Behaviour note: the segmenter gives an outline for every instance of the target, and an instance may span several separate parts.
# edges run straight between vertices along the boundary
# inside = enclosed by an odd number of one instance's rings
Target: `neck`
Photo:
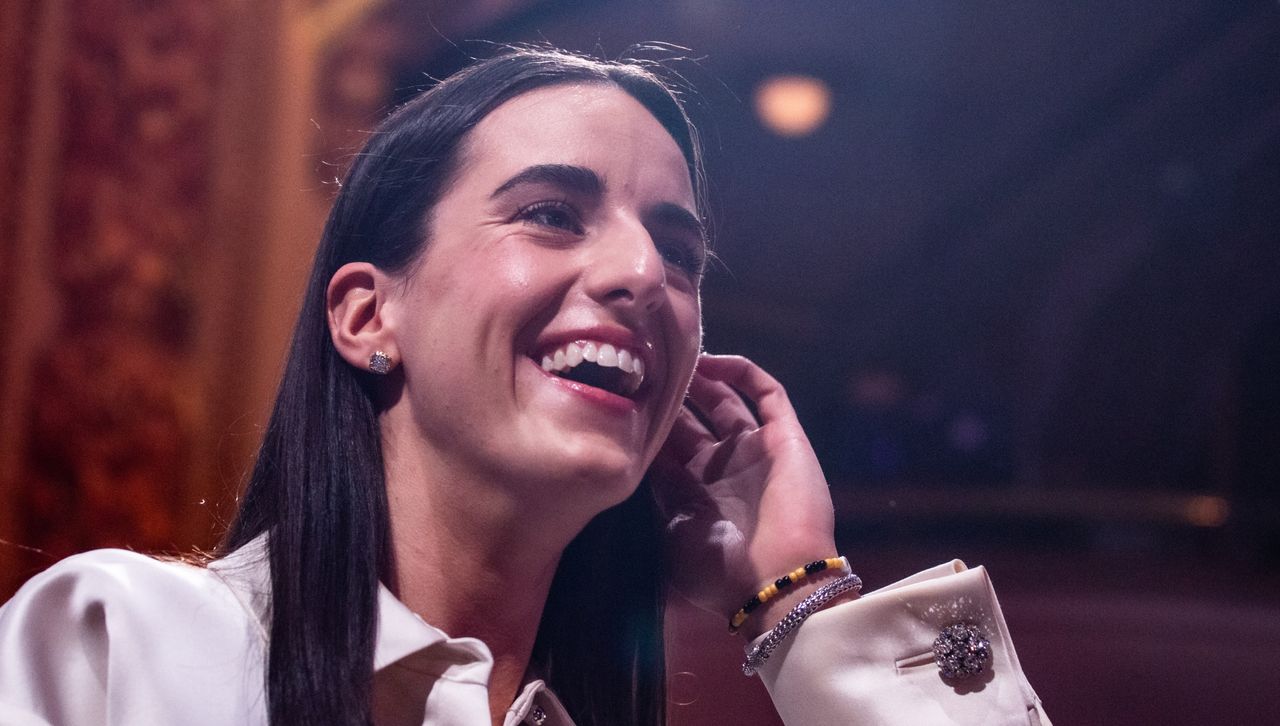
[[[574,517],[550,507],[545,495],[540,502],[521,501],[513,492],[548,490],[537,486],[518,486],[473,474],[441,476],[441,472],[463,471],[457,462],[434,460],[417,450],[412,457],[396,456],[396,446],[384,446],[387,486],[397,578],[397,595],[408,608],[452,637],[475,637],[486,643],[495,661],[489,689],[491,716],[499,724],[523,683],[546,600],[562,551],[590,518],[587,512]]]

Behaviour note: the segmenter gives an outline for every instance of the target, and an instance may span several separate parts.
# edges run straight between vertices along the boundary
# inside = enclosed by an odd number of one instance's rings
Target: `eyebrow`
[[[491,199],[501,196],[516,187],[527,184],[551,184],[575,193],[598,196],[603,190],[604,184],[598,175],[590,169],[578,166],[561,164],[543,164],[527,167],[500,185],[491,195]]]
[[[603,192],[604,182],[593,170],[579,166],[564,164],[540,164],[525,168],[498,186],[489,198],[494,199],[520,186],[528,184],[549,184],[586,196],[599,196]],[[699,237],[704,244],[709,244],[709,235],[706,226],[698,216],[681,205],[670,202],[660,202],[648,214],[655,222],[687,231]]]
[[[693,234],[701,239],[704,246],[709,244],[710,240],[707,228],[703,221],[691,211],[680,205],[669,202],[661,202],[650,211],[650,216],[653,221],[665,226],[678,228]]]

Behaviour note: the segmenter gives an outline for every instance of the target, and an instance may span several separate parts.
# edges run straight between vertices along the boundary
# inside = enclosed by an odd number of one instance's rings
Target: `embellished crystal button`
[[[989,641],[984,637],[979,629],[972,623],[960,622],[944,627],[932,645],[935,661],[944,677],[950,679],[963,680],[982,673],[991,662],[991,649]]]
[[[543,708],[535,704],[529,714],[529,721],[536,726],[541,726],[547,719],[547,715]]]

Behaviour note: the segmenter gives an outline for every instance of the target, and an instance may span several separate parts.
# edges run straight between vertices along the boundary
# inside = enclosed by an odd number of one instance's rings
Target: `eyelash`
[[[577,234],[582,234],[583,230],[577,214],[573,207],[563,200],[545,200],[536,202],[521,208],[517,211],[516,218],[530,224],[570,232]],[[565,226],[537,220],[537,216],[547,212],[555,212],[563,214]]]
[[[543,200],[521,207],[517,212],[514,218],[525,223],[581,235],[584,231],[577,212],[568,202],[561,200]],[[695,279],[700,278],[704,271],[707,258],[706,246],[702,241],[692,242],[681,239],[655,240],[659,253],[667,263],[678,267]],[[540,220],[539,216],[550,211],[564,216],[559,224],[546,221],[545,217]]]
[[[704,271],[706,259],[706,247],[701,241],[695,242],[686,241],[682,239],[674,239],[670,241],[657,240],[657,246],[659,253],[667,263],[677,266],[695,279],[700,278]]]

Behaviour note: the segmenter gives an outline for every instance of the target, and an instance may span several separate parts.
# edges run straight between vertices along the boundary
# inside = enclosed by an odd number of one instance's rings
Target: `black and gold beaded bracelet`
[[[762,589],[745,603],[729,620],[729,632],[736,633],[752,612],[791,586],[807,577],[829,569],[839,568],[846,576],[852,572],[847,559],[843,557],[832,557],[811,562],[777,579]]]

